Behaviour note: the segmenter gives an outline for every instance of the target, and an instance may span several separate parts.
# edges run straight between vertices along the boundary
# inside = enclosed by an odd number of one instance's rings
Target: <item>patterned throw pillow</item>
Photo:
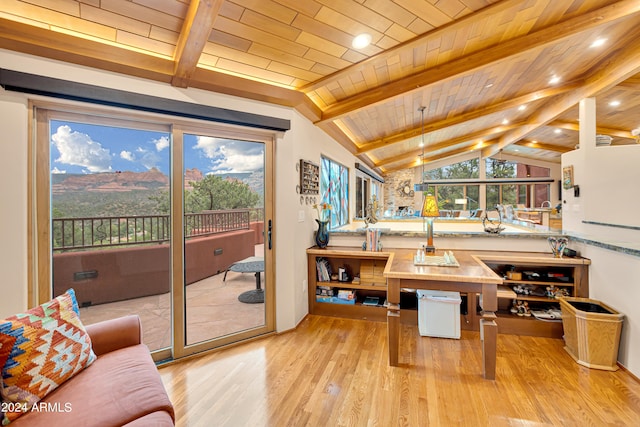
[[[79,311],[74,290],[70,288],[67,292],[48,302],[22,313],[0,321],[0,359],[1,373],[0,392],[4,408],[17,408],[15,412],[7,411],[0,420],[3,426],[14,420],[71,377],[92,363],[96,358],[91,345],[91,340],[79,318]]]

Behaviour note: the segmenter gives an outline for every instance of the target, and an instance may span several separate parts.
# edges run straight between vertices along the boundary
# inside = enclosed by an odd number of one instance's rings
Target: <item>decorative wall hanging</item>
[[[306,160],[300,159],[300,190],[301,194],[310,195],[319,195],[319,175],[320,170],[319,165]]]
[[[397,188],[397,191],[401,197],[413,197],[415,193],[411,186],[410,181],[411,180],[406,180],[401,182]]]
[[[566,189],[570,189],[574,187],[574,176],[573,165],[569,166],[563,167],[562,172],[562,176],[563,188]]]

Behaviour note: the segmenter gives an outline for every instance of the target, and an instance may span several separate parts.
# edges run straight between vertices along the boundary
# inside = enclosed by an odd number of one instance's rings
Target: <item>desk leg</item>
[[[497,330],[496,315],[493,313],[483,312],[482,317],[480,320],[480,332],[482,343],[483,378],[494,380],[495,378],[496,364]]]
[[[497,286],[494,284],[482,284],[482,317],[480,320],[480,331],[483,347],[483,375],[485,379],[495,379],[496,363],[497,331],[497,327],[495,311],[498,309],[497,298]]]
[[[400,322],[400,279],[387,279],[387,301],[388,305],[387,318],[389,362],[389,366],[398,366],[399,360],[399,344]]]
[[[389,366],[398,366],[399,362],[399,340],[400,312],[399,305],[397,309],[392,309],[390,304],[387,315],[389,358]]]

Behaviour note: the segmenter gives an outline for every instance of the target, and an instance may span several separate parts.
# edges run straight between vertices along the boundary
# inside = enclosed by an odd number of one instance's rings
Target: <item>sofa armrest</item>
[[[142,343],[142,332],[140,320],[137,314],[107,320],[90,325],[86,325],[85,327],[91,339],[94,352],[97,356],[123,348]]]

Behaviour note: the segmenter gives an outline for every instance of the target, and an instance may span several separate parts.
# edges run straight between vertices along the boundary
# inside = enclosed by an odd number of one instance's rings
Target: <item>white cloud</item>
[[[54,167],[51,171],[52,174],[66,174],[66,170],[61,170],[56,167]]]
[[[167,136],[163,136],[158,139],[152,141],[155,145],[157,151],[159,152],[169,147],[170,143],[170,141],[168,137]]]
[[[159,155],[155,152],[146,150],[142,150],[138,150],[139,153],[138,160],[142,165],[148,169],[151,169],[157,166],[161,159]]]
[[[111,171],[111,159],[110,150],[102,147],[100,143],[92,140],[89,135],[74,131],[67,124],[59,127],[54,135],[52,135],[52,142],[59,151],[60,157],[54,161],[70,165],[81,166],[91,173]]]
[[[132,162],[136,162],[140,164],[149,170],[157,166],[161,159],[159,155],[156,152],[148,150],[142,147],[137,147],[134,153],[130,151],[123,150],[120,154],[121,158]]]
[[[120,156],[122,159],[127,160],[133,162],[135,161],[135,156],[129,151],[127,151],[123,150],[122,152],[121,150]]]
[[[197,138],[197,143],[193,148],[201,150],[206,158],[211,159],[212,171],[218,173],[229,173],[252,172],[264,168],[264,157],[263,144],[251,142],[230,140],[201,136]]]
[[[196,146],[195,144],[194,149],[199,149],[203,151],[205,157],[210,158],[215,158],[220,146],[223,145],[222,140],[212,137],[208,137],[198,136]]]

